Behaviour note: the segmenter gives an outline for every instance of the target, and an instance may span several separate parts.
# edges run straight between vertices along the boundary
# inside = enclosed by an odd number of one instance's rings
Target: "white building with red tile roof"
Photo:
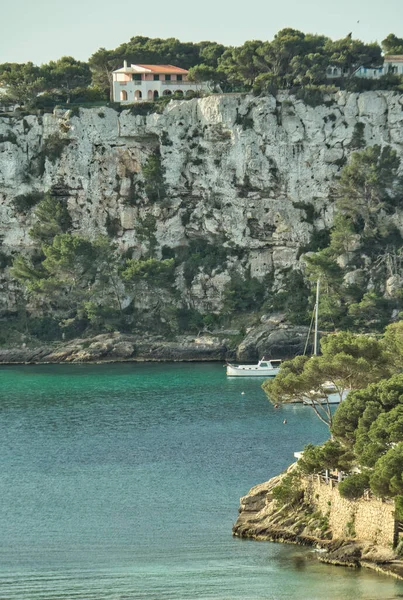
[[[163,96],[167,96],[175,94],[182,96],[196,91],[209,91],[209,84],[201,84],[188,81],[188,71],[184,69],[171,65],[132,64],[128,66],[126,61],[124,61],[124,66],[118,69],[113,72],[113,93],[114,101],[124,104],[128,104],[140,101],[151,101]]]

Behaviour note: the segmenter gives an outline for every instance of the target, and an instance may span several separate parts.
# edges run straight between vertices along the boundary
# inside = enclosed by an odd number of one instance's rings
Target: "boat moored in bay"
[[[226,375],[232,377],[273,377],[277,375],[280,369],[281,360],[265,360],[264,357],[255,365],[234,365],[227,363]]]

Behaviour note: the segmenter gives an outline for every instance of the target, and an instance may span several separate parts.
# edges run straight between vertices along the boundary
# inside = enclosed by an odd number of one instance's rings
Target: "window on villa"
[[[154,74],[153,79],[155,80],[153,81],[158,81],[160,80],[160,76],[158,74]]]
[[[132,77],[134,81],[141,81],[141,74],[132,74],[134,75]]]
[[[183,76],[179,74],[177,76],[177,81],[182,81]]]
[[[170,81],[171,79],[171,75],[165,75],[165,81]]]

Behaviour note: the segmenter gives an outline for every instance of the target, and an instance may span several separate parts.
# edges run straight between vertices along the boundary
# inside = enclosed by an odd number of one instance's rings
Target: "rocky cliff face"
[[[154,236],[156,256],[168,255],[170,249],[187,246],[192,239],[204,240],[215,246],[227,248],[227,257],[221,266],[208,271],[201,267],[191,281],[186,281],[180,268],[176,272],[176,284],[186,305],[203,313],[220,310],[224,289],[234,271],[261,280],[271,272],[276,290],[280,290],[285,270],[299,268],[299,257],[309,246],[313,233],[331,227],[334,211],[328,194],[335,178],[353,150],[355,133],[360,122],[365,144],[390,144],[403,158],[403,97],[393,92],[371,92],[359,94],[341,92],[325,99],[325,104],[313,108],[289,95],[258,97],[247,95],[219,95],[187,101],[171,101],[162,114],[135,115],[129,110],[117,111],[104,107],[75,111],[59,111],[41,116],[0,117],[0,233],[2,262],[7,265],[7,257],[18,252],[29,253],[33,244],[28,232],[34,220],[34,210],[20,209],[14,200],[38,192],[48,192],[66,201],[76,232],[93,238],[100,232],[112,236],[121,250],[136,258],[146,253],[149,243],[140,226],[150,214],[155,218]],[[10,280],[6,267],[1,274],[0,302],[3,311],[15,308],[17,286]],[[157,167],[164,186],[151,194],[147,191],[150,175],[145,167],[157,151],[160,157]],[[403,234],[403,215],[397,211],[396,223]],[[137,298],[139,310],[148,299]]]

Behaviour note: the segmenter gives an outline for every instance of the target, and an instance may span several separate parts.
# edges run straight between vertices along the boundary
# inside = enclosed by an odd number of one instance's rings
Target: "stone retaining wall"
[[[309,501],[314,507],[329,518],[329,524],[335,539],[355,539],[372,542],[387,547],[395,544],[396,538],[396,522],[394,516],[394,502],[382,500],[374,497],[362,498],[358,500],[348,500],[341,497],[338,491],[337,483],[331,480],[327,483],[318,476],[313,476],[306,479],[306,494]]]

